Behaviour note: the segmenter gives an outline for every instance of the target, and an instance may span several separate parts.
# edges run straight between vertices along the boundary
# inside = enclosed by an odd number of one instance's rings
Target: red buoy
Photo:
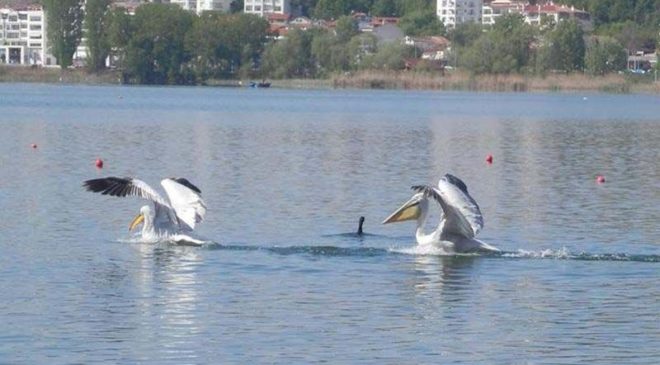
[[[493,156],[490,154],[489,153],[486,157],[486,161],[488,164],[492,164],[493,162]]]
[[[95,166],[100,169],[103,168],[104,163],[102,159],[98,158],[95,162]]]
[[[597,175],[596,180],[597,183],[600,184],[605,183],[605,181],[606,181],[604,176],[602,175]]]
[[[37,148],[37,144],[36,143],[32,143],[31,146],[31,148],[36,149]]]

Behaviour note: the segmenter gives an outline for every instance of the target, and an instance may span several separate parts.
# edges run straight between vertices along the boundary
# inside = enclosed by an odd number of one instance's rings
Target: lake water
[[[461,93],[445,92],[116,87],[0,84],[0,288],[0,364],[90,364],[94,363],[189,364],[327,363],[412,364],[658,364],[660,353],[660,97],[655,95]],[[485,216],[485,226],[479,238],[506,251],[503,255],[444,257],[414,250],[414,222],[380,225],[381,221],[410,197],[412,184],[433,184],[447,171],[464,179]],[[126,227],[144,202],[90,194],[81,187],[83,180],[106,176],[136,176],[160,190],[159,179],[172,176],[186,177],[200,188],[210,210],[198,233],[218,243],[197,248],[131,243]],[[366,216],[365,231],[373,235],[358,238],[339,234],[354,231],[360,215]],[[98,156],[106,162],[102,171],[93,166]],[[596,175],[606,176],[605,184],[596,184]],[[494,155],[494,164],[484,162],[487,154]]]

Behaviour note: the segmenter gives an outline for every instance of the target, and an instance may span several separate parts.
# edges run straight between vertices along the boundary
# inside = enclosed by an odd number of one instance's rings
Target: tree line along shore
[[[649,81],[645,78],[641,80],[639,76],[615,74],[600,76],[593,76],[581,74],[560,74],[541,76],[528,76],[515,74],[503,75],[475,75],[465,72],[444,73],[444,75],[405,71],[375,71],[374,70],[332,75],[326,78],[312,79],[293,78],[273,80],[271,87],[297,89],[386,89],[419,90],[473,91],[488,92],[568,92],[591,91],[614,93],[660,93],[660,82]],[[31,68],[0,66],[0,82],[81,84],[100,85],[122,84],[122,73],[117,70],[109,70],[97,73],[90,73],[83,69]],[[215,87],[240,87],[249,85],[248,80],[225,79],[211,79],[201,85]]]
[[[430,1],[420,0],[406,3],[406,7],[395,8],[401,13],[399,25],[406,35],[419,37],[440,35],[448,38],[451,44],[441,61],[419,60],[420,49],[400,42],[383,42],[372,34],[361,32],[354,16],[333,13],[332,27],[312,27],[308,29],[292,29],[283,37],[274,37],[269,23],[261,17],[240,13],[228,14],[212,12],[197,15],[172,4],[149,3],[139,6],[131,16],[124,8],[111,6],[111,0],[87,0],[83,11],[78,0],[43,0],[49,30],[48,39],[63,70],[5,67],[0,69],[0,81],[76,82],[146,84],[235,85],[239,80],[262,79],[274,80],[274,85],[321,85],[325,87],[392,88],[531,91],[538,90],[597,90],[622,92],[657,91],[657,68],[643,75],[625,73],[629,49],[655,50],[658,43],[659,10],[645,11],[643,0],[632,0],[635,10],[624,15],[611,11],[604,16],[597,0],[581,2],[602,12],[594,16],[595,30],[587,32],[574,20],[542,19],[541,26],[528,25],[520,14],[503,15],[490,27],[467,22],[447,30],[435,15]],[[88,51],[84,69],[71,70],[72,56],[84,34]],[[381,6],[388,1],[375,1]],[[319,1],[316,8],[326,3]],[[318,8],[314,13],[323,14]]]

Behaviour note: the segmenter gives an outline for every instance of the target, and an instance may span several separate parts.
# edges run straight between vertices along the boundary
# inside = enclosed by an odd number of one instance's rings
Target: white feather
[[[188,229],[193,230],[196,224],[200,222],[204,219],[207,209],[205,204],[200,195],[195,191],[183,185],[172,179],[168,179],[161,180],[161,185],[162,185],[169,198],[171,206],[174,210],[181,223],[186,225]]]

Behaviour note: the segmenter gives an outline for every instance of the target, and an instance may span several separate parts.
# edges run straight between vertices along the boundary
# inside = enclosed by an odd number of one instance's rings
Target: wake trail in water
[[[357,247],[347,247],[327,245],[262,246],[253,245],[223,244],[212,241],[206,241],[200,245],[195,245],[202,249],[215,250],[257,252],[266,252],[281,255],[307,255],[327,257],[368,257],[392,255],[427,256],[454,257],[474,257],[508,259],[540,259],[587,261],[608,261],[660,263],[660,255],[652,255],[621,253],[591,253],[583,252],[575,253],[566,248],[540,250],[536,251],[520,249],[516,251],[506,251],[501,253],[479,254],[475,253],[461,254],[447,253],[441,248],[433,246],[420,246],[390,247],[385,248],[361,246]],[[152,242],[134,238],[118,240],[118,242],[137,244],[165,244],[173,247],[186,246],[172,242]]]
[[[367,257],[391,255],[474,257],[512,259],[544,259],[590,261],[618,261],[660,263],[660,255],[647,255],[620,253],[573,253],[565,248],[554,250],[549,249],[537,251],[520,250],[513,252],[508,252],[488,254],[449,254],[440,248],[428,246],[394,247],[385,248],[371,247],[349,247],[327,246],[255,246],[233,245],[213,244],[204,247],[219,250],[254,251],[267,252],[282,255],[290,255],[303,254],[317,256],[340,257]]]

